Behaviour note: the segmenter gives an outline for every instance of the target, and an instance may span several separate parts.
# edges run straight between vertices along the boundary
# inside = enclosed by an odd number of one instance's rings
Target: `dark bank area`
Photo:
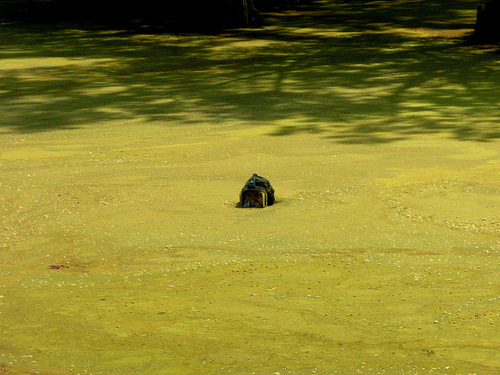
[[[28,23],[52,23],[56,22],[91,23],[105,26],[158,31],[170,31],[177,30],[205,32],[219,31],[228,28],[253,27],[260,27],[264,25],[265,18],[261,12],[292,9],[311,4],[313,0],[209,0],[165,1],[147,0],[141,1],[131,0],[4,0],[0,4],[0,19]]]

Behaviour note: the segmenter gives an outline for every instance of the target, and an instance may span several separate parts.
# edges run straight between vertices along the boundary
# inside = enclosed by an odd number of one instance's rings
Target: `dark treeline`
[[[484,6],[480,5],[478,6],[477,17],[473,39],[479,42],[500,42],[500,0],[488,0]]]
[[[0,19],[6,20],[28,22],[92,22],[103,23],[115,26],[127,26],[145,24],[156,26],[168,25],[176,27],[195,29],[219,29],[233,27],[259,27],[265,22],[261,12],[287,8],[312,2],[312,0],[19,0],[0,0]]]

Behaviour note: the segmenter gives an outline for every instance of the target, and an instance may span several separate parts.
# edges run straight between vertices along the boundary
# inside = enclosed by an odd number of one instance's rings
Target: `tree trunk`
[[[237,27],[245,27],[249,26],[248,7],[247,0],[232,0],[232,6],[231,10],[232,16],[232,25],[230,26]]]
[[[473,36],[475,40],[489,42],[495,42],[500,41],[500,0],[491,0],[486,3],[484,7],[479,4],[477,12],[477,17],[475,29]]]

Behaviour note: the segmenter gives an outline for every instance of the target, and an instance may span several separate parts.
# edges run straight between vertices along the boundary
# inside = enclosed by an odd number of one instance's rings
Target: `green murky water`
[[[0,372],[7,374],[384,374],[497,374],[500,366],[500,204],[499,89],[488,80],[500,74],[497,56],[463,46],[450,39],[388,30],[354,31],[339,27],[293,30],[283,19],[280,27],[254,31],[252,40],[243,35],[201,36],[131,35],[72,30],[41,34],[10,29],[0,52],[1,94],[0,163]],[[262,210],[234,208],[242,185],[255,172],[268,178],[276,190],[278,204]],[[474,64],[473,79],[466,82],[460,74]],[[346,38],[353,47],[351,55],[343,54]],[[375,38],[378,51],[370,50]]]

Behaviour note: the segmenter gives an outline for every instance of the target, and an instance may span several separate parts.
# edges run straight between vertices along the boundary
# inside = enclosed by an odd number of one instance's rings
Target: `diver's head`
[[[268,180],[255,174],[247,181],[240,194],[240,207],[245,208],[263,208],[270,205],[274,204],[274,190]]]

